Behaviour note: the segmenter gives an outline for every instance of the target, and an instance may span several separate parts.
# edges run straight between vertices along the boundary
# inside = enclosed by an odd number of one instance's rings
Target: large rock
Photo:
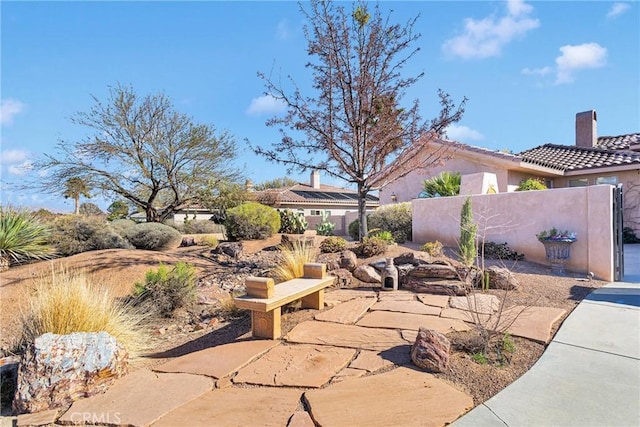
[[[341,268],[338,269],[329,271],[328,272],[329,275],[336,277],[336,279],[334,283],[334,287],[339,288],[351,288],[353,285],[353,276],[349,270]]]
[[[489,287],[494,289],[507,290],[517,290],[519,287],[519,283],[511,271],[505,268],[495,267],[497,266],[490,266],[486,271],[489,276]]]
[[[419,293],[425,293],[447,295],[451,296],[455,295],[462,296],[466,295],[467,291],[467,287],[464,282],[444,281],[434,281],[427,279],[414,279],[406,282],[403,286],[403,288]]]
[[[420,328],[414,344],[411,351],[411,359],[415,365],[425,370],[432,372],[442,372],[446,371],[448,367],[450,348],[450,342],[444,335],[436,331],[425,328]]]
[[[423,278],[446,279],[459,279],[460,277],[456,268],[450,265],[434,264],[421,264],[416,266],[406,274],[410,278]]]
[[[354,252],[349,250],[345,250],[340,253],[340,261],[339,259],[340,268],[346,269],[352,272],[356,269],[357,265],[357,257]]]
[[[281,246],[292,246],[297,243],[306,246],[311,247],[315,246],[315,236],[311,235],[301,234],[281,234]]]
[[[368,265],[362,265],[358,267],[353,271],[353,276],[363,282],[370,283],[381,283],[381,278],[377,271],[372,267]]]
[[[18,377],[18,385],[13,405],[16,412],[37,412],[67,406],[77,399],[105,392],[115,379],[127,373],[128,353],[114,338],[105,332],[96,333],[75,333],[68,335],[45,334],[35,339],[22,357]]]
[[[218,246],[211,251],[214,254],[223,254],[233,258],[237,258],[241,254],[243,250],[243,246],[242,242],[220,242]]]

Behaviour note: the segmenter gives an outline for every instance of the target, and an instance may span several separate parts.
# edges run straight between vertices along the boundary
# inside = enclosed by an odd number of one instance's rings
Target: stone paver
[[[331,384],[334,384],[343,381],[356,378],[362,377],[368,373],[366,370],[358,369],[348,367],[340,371],[337,375],[333,377]]]
[[[401,333],[401,337],[402,335],[403,339],[412,344],[415,343],[418,334],[418,330],[402,330]]]
[[[349,367],[370,372],[374,372],[393,365],[405,365],[411,362],[410,354],[411,346],[407,345],[398,349],[380,352],[365,350],[360,351],[356,359],[352,361]]]
[[[370,289],[337,289],[325,293],[325,302],[342,302],[350,300],[356,298],[376,298],[378,293]]]
[[[564,309],[549,307],[533,307],[515,306],[504,311],[500,321],[502,325],[507,325],[515,316],[515,320],[512,325],[507,327],[507,331],[513,335],[530,339],[545,343],[548,343],[551,338],[551,331],[553,326],[562,316],[565,312]]]
[[[271,340],[253,340],[249,341],[243,341],[226,344],[191,353],[184,356],[178,357],[154,369],[155,371],[164,372],[178,372],[210,376],[214,378],[222,378],[236,371],[257,357],[279,344],[279,341]]]
[[[489,294],[473,293],[468,296],[456,297],[451,297],[449,303],[452,308],[455,308],[468,311],[472,311],[485,314],[490,314],[498,310],[500,304],[499,299],[495,295]]]
[[[446,319],[435,316],[406,313],[399,313],[383,311],[374,311],[369,313],[356,323],[357,326],[371,327],[376,328],[405,329],[417,330],[421,327],[425,327],[441,333],[447,333],[453,331],[465,331],[472,328],[464,322],[456,319]]]
[[[472,398],[430,374],[409,368],[400,367],[389,372],[364,378],[345,381],[324,389],[307,391],[304,396],[309,405],[311,414],[319,425],[328,426],[442,426],[454,420],[473,406]]]
[[[380,291],[377,298],[381,301],[413,301],[417,299],[414,292],[410,291],[399,290],[395,291]]]
[[[17,427],[28,426],[32,426],[53,425],[57,418],[60,411],[59,409],[54,409],[35,413],[18,415],[17,420]]]
[[[346,324],[353,324],[362,317],[377,300],[376,298],[357,298],[339,304],[334,307],[315,316],[315,320],[323,321]]]
[[[397,332],[392,330],[362,327],[351,325],[346,325],[327,322],[311,321],[307,321],[297,325],[289,332],[285,338],[288,342],[315,344],[373,350],[385,350],[399,346],[406,345],[406,343]]]
[[[286,427],[316,427],[309,413],[305,411],[298,411],[293,414],[288,423]]]
[[[492,315],[480,313],[476,314],[469,311],[464,310],[456,308],[444,308],[441,312],[440,316],[444,318],[455,319],[461,320],[470,323],[475,324],[478,319],[484,324],[488,324],[488,323]]]
[[[440,315],[441,308],[426,305],[419,301],[411,300],[406,301],[390,300],[385,300],[375,304],[371,309],[373,311],[377,310],[399,312],[437,316]]]
[[[325,346],[301,345],[277,346],[257,360],[242,368],[233,379],[235,384],[243,383],[274,386],[309,387],[320,387],[328,382],[339,371],[348,365],[355,355],[355,350],[351,349]]]
[[[450,296],[446,295],[428,294],[418,294],[417,297],[420,301],[427,305],[435,306],[444,308],[448,306],[448,303]]]
[[[101,424],[135,426],[147,426],[171,411],[200,396],[213,388],[213,380],[204,376],[176,373],[155,373],[149,370],[141,369],[118,380],[103,394],[93,396],[89,398],[76,401],[70,408],[58,421],[62,424]]]
[[[167,427],[252,426],[269,426],[280,427],[285,426],[298,407],[302,392],[298,390],[285,388],[233,388],[222,390],[213,390],[171,412],[152,425],[155,427]]]

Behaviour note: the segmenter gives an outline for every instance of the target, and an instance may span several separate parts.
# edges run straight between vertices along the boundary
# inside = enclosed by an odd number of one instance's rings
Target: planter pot
[[[551,264],[551,268],[552,272],[562,274],[565,272],[565,265],[570,258],[570,249],[574,241],[551,240],[541,241],[541,243],[545,246],[546,258]]]

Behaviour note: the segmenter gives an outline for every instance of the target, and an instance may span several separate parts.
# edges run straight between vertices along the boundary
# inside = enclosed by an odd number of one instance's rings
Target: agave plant
[[[50,230],[46,225],[42,223],[34,213],[24,210],[11,207],[4,207],[0,206],[0,271],[4,271],[8,269],[11,264],[19,263],[25,260],[32,259],[40,260],[50,258],[54,253],[54,248],[48,244],[48,239],[50,234]]]

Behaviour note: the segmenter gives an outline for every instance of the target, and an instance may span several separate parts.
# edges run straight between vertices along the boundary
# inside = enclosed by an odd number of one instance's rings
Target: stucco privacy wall
[[[544,246],[536,239],[536,234],[553,227],[577,233],[578,241],[571,246],[571,258],[567,265],[568,270],[579,272],[593,272],[597,278],[614,281],[612,216],[612,185],[598,185],[597,186],[518,192],[471,196],[474,218],[479,228],[478,236],[485,235],[485,241],[507,242],[509,247],[525,254],[525,260],[546,264]],[[413,200],[413,242],[418,243],[437,240],[447,246],[456,247],[460,233],[460,210],[467,196],[450,197]]]

